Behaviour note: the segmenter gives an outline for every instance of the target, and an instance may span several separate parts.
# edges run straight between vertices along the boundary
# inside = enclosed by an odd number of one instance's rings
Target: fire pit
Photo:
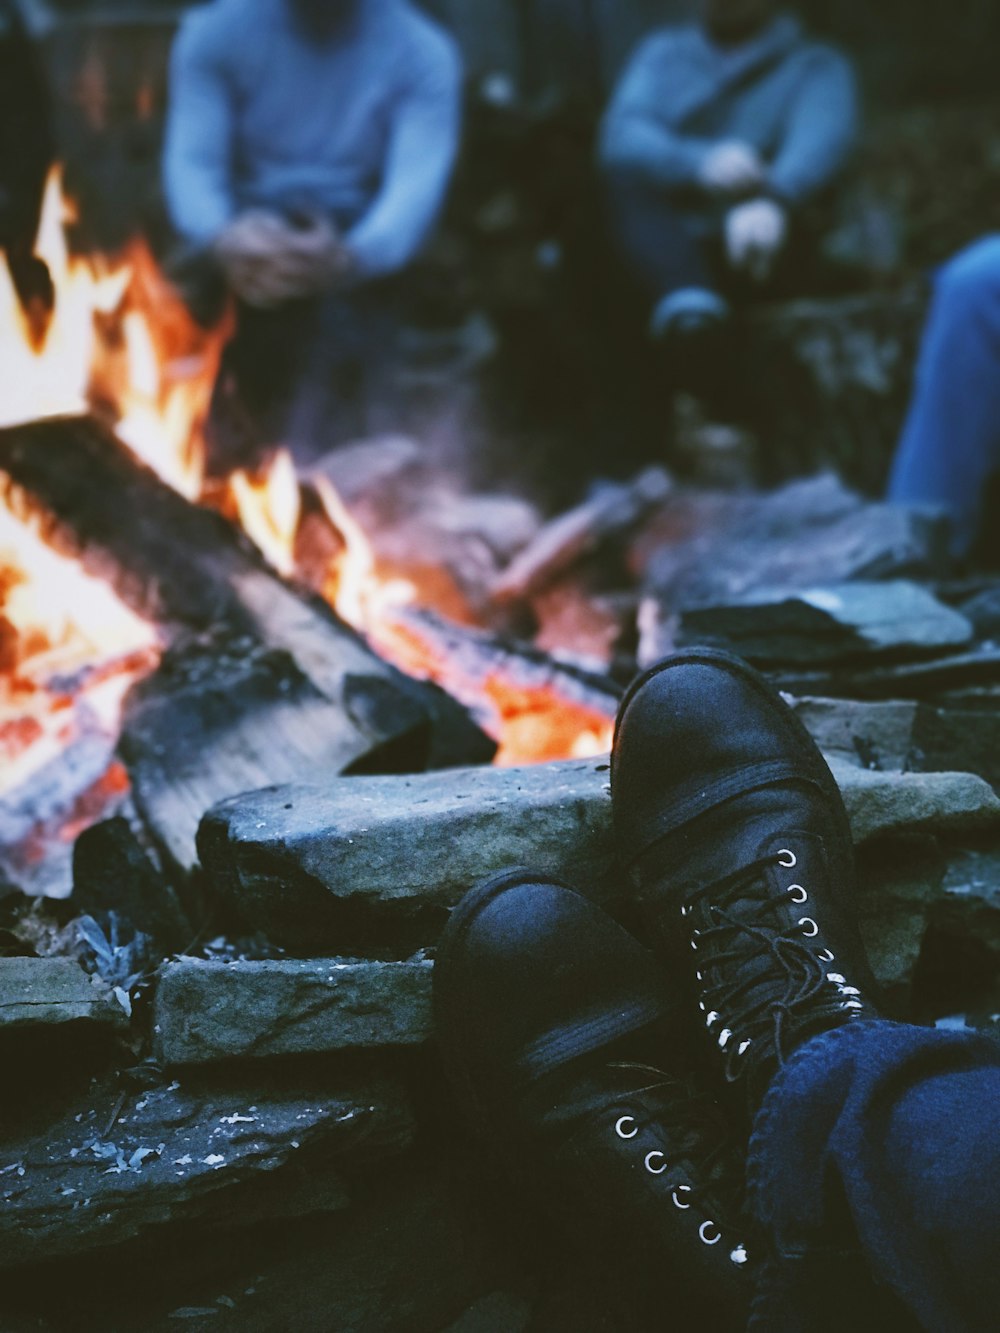
[[[860,850],[867,944],[898,1013],[923,1019],[990,1023],[1000,959],[1000,804],[996,797],[997,596],[994,582],[946,583],[934,523],[858,500],[830,477],[803,481],[776,495],[691,491],[654,466],[629,481],[595,486],[574,510],[546,520],[524,496],[472,493],[428,451],[402,438],[360,442],[301,469],[279,448],[262,470],[206,479],[204,423],[226,329],[198,330],[140,245],[115,259],[70,256],[63,229],[68,207],[52,178],[37,246],[55,279],[55,309],[25,313],[0,283],[0,328],[13,349],[0,441],[0,1043],[24,1078],[0,1117],[0,1252],[11,1308],[59,1329],[70,1289],[84,1326],[443,1330],[466,1312],[473,1328],[581,1328],[580,1292],[600,1306],[608,1277],[497,1246],[475,1156],[458,1138],[433,1052],[428,998],[435,942],[450,909],[474,879],[512,861],[536,863],[623,914],[609,821],[607,753],[620,686],[637,665],[695,637],[739,648],[772,671],[834,763]]]

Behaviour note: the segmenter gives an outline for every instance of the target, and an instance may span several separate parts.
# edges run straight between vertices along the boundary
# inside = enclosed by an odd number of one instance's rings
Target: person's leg
[[[667,964],[686,973],[693,1001],[688,1011],[719,1071],[718,1088],[742,1093],[753,1132],[747,1182],[752,1219],[761,1227],[765,1262],[752,1326],[766,1333],[818,1333],[854,1327],[958,1333],[993,1329],[1000,1304],[1000,1266],[988,1267],[1000,1241],[1000,1046],[986,1039],[888,1023],[881,1014],[858,926],[853,843],[843,800],[822,755],[780,694],[745,662],[725,653],[691,648],[654,666],[629,688],[619,713],[612,755],[612,804],[616,837],[656,946]]]
[[[923,340],[914,395],[889,479],[888,499],[901,504],[934,506],[944,508],[952,523],[952,550],[959,556],[966,554],[975,538],[982,515],[983,490],[991,474],[1000,468],[1000,235],[978,242],[951,261],[938,275],[933,303]]]
[[[696,211],[679,209],[666,192],[656,189],[626,173],[617,173],[606,181],[609,219],[616,250],[627,272],[651,307],[673,294],[699,292],[714,295],[721,309],[725,308],[719,289],[720,279],[710,219]]]
[[[883,1328],[923,1328],[946,1333],[993,1329],[1000,1304],[1000,1268],[995,1261],[1000,1241],[1000,1045],[985,1038],[875,1021],[825,1032],[799,1048],[778,1072],[757,1114],[748,1162],[749,1206],[771,1252],[751,1327],[778,1333],[803,1327],[832,1328],[843,1309],[837,1288],[858,1308],[859,1297],[882,1304]]]

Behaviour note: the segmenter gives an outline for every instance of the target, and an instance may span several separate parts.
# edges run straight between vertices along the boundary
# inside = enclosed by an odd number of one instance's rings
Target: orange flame
[[[6,266],[0,265],[0,426],[91,409],[107,414],[122,440],[165,481],[193,501],[202,498],[205,458],[202,430],[230,323],[208,331],[198,328],[142,241],[134,241],[118,259],[71,255],[65,228],[76,216],[55,169],[46,185],[36,250],[52,276],[55,306],[45,319],[22,309]],[[8,759],[4,782],[19,780],[69,741],[75,704],[82,698],[109,729],[117,725],[117,709],[128,685],[157,660],[157,632],[122,605],[107,587],[46,545],[38,518],[15,503],[0,477],[0,753]],[[610,724],[606,717],[567,702],[553,688],[519,685],[500,672],[478,681],[463,680],[455,666],[395,622],[392,613],[417,601],[417,589],[409,579],[382,575],[371,542],[330,482],[318,477],[308,482],[312,505],[328,533],[321,571],[311,580],[343,619],[368,638],[374,649],[413,674],[436,680],[473,708],[501,743],[498,763],[532,762],[600,753],[610,745]],[[262,473],[234,472],[223,489],[222,505],[281,574],[299,575],[306,516],[300,479],[289,451],[279,449]],[[75,673],[86,679],[70,695],[54,686]]]

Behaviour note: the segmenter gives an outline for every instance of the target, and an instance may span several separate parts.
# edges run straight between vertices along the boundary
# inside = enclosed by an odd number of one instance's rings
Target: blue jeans
[[[629,172],[611,172],[606,182],[609,219],[614,242],[620,258],[632,280],[648,302],[654,303],[668,293],[686,288],[699,288],[719,291],[726,283],[722,243],[722,218],[711,209],[679,206],[668,192],[637,179]]]
[[[765,1333],[825,1333],[827,1329],[929,1330],[933,1333],[992,1333],[1000,1324],[1000,1043],[972,1034],[939,1031],[876,1020],[838,1028],[808,1041],[791,1057],[773,1081],[755,1120],[748,1162],[748,1205],[772,1249],[760,1277],[750,1328]]]
[[[937,274],[934,298],[922,345],[914,395],[889,479],[888,498],[896,503],[943,508],[950,520],[953,554],[966,555],[982,522],[985,484],[1000,467],[1000,235],[981,240],[958,255]]]

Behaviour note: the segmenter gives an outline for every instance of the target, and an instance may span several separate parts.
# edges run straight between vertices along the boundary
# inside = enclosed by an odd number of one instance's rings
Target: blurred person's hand
[[[740,141],[722,141],[711,149],[703,160],[699,174],[700,184],[711,193],[727,196],[734,196],[750,192],[762,185],[765,174],[765,167],[759,155],[753,147]]]
[[[353,267],[351,258],[329,219],[312,216],[291,222],[276,214],[261,210],[252,210],[241,215],[222,233],[215,247],[230,286],[246,304],[265,309],[328,290],[347,278]]]
[[[308,295],[335,287],[349,278],[355,269],[354,259],[336,229],[325,215],[307,215],[290,224],[287,248],[285,252],[285,264],[291,282],[301,284],[297,295]]]
[[[726,217],[725,232],[726,248],[729,260],[734,269],[745,272],[755,281],[763,282],[770,276],[779,253],[787,240],[788,222],[786,211],[773,200],[761,198],[733,207]]]

